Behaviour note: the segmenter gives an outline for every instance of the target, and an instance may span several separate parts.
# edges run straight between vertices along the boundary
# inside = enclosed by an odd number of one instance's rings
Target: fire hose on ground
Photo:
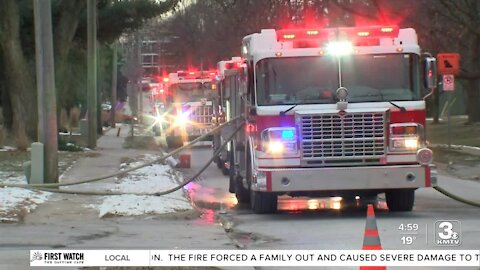
[[[165,191],[152,193],[110,192],[80,191],[54,189],[58,187],[75,185],[99,181],[113,177],[119,176],[139,169],[148,166],[161,162],[185,149],[191,148],[194,144],[221,129],[226,125],[244,118],[240,117],[237,117],[216,127],[208,133],[203,135],[183,146],[174,150],[159,158],[141,165],[124,170],[105,176],[68,183],[33,184],[14,184],[0,183],[0,187],[15,187],[40,190],[49,192],[60,193],[84,195],[96,195],[100,196],[113,195],[143,195],[160,196],[172,193],[180,189],[196,179],[199,175],[205,171],[215,158],[230,141],[243,126],[244,122],[240,123],[235,130],[213,154],[211,159],[206,162],[206,163],[195,175],[184,181],[177,186]],[[436,185],[433,188],[444,195],[452,199],[471,206],[480,207],[480,203],[460,197]]]
[[[438,186],[434,186],[433,188],[444,195],[452,199],[463,203],[466,204],[477,207],[480,207],[480,203],[470,200],[468,200],[457,195],[453,194]]]

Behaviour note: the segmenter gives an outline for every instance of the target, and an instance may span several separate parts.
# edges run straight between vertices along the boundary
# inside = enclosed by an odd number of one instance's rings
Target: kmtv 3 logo
[[[461,225],[460,221],[452,220],[439,220],[435,222],[435,244],[441,246],[459,246],[461,243]]]

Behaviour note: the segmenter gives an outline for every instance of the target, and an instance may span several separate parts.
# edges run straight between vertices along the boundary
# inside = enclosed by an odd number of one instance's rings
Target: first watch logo
[[[461,242],[461,226],[460,221],[452,220],[440,220],[435,222],[435,244],[441,246],[460,246]]]
[[[42,254],[41,253],[37,251],[36,253],[35,251],[32,255],[30,262],[37,261],[35,260],[40,260],[40,262],[43,258]]]
[[[84,252],[73,252],[63,251],[57,250],[53,251],[37,250],[39,251],[31,252],[31,256],[30,263],[36,265],[79,265],[84,264]]]

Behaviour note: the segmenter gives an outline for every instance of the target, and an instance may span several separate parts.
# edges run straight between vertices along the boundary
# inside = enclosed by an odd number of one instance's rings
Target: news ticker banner
[[[30,266],[216,266],[220,267],[233,266],[407,266],[480,266],[480,250],[30,250]]]

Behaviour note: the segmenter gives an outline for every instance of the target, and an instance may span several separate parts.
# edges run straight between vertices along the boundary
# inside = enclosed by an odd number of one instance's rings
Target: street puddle
[[[206,187],[203,186],[194,182],[190,182],[185,188],[186,191],[193,205],[198,208],[203,209],[207,209],[225,211],[234,208],[238,203],[235,195],[216,188]]]

